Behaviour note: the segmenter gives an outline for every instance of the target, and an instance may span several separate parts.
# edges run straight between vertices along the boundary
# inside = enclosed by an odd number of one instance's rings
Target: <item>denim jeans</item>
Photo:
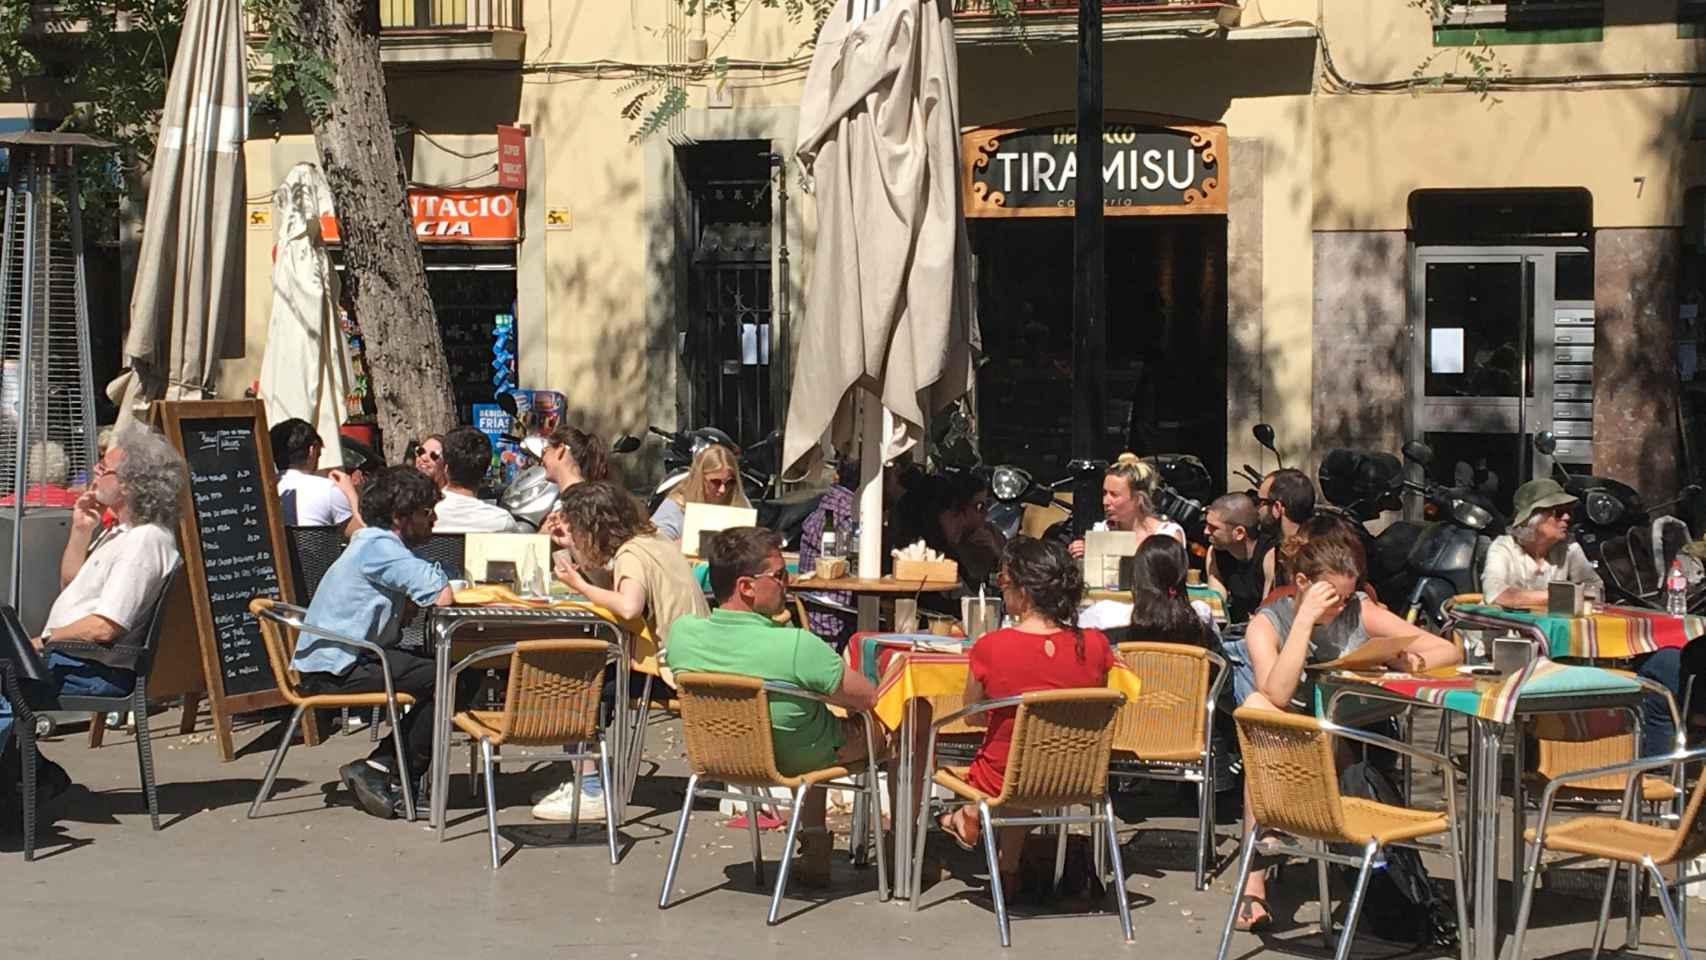
[[[47,709],[54,709],[58,696],[116,697],[128,695],[134,687],[135,677],[134,672],[72,657],[50,650],[44,657],[55,678],[52,684],[42,681],[27,681],[23,683],[25,695],[32,705]],[[11,727],[14,719],[10,702],[0,696],[0,753],[4,752],[10,742]]]
[[[1642,719],[1641,756],[1645,757],[1665,754],[1675,749],[1676,730],[1668,705],[1660,695],[1649,693],[1643,697],[1641,708]],[[1683,698],[1682,651],[1677,648],[1665,648],[1644,656],[1637,667],[1637,674],[1642,678],[1656,682],[1670,690],[1680,710]]]

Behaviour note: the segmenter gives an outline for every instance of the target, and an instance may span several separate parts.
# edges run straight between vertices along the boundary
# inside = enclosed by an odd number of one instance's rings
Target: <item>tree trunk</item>
[[[362,333],[372,389],[388,458],[395,462],[410,439],[455,426],[455,407],[445,354],[407,204],[405,181],[390,123],[380,51],[378,9],[374,0],[302,0],[298,8],[299,26],[309,48],[334,66],[335,91],[328,114],[313,121],[316,142],[334,200],[345,254],[345,275]]]

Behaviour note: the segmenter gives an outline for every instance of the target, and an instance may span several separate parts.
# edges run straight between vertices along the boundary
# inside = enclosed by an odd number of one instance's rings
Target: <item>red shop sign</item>
[[[511,189],[525,190],[527,186],[526,140],[529,134],[529,127],[522,125],[497,125],[496,132],[498,147],[498,186]]]
[[[517,191],[502,188],[442,189],[413,188],[409,190],[408,197],[415,234],[419,242],[514,243],[520,239],[519,205]],[[323,238],[329,243],[342,242],[334,216],[322,216],[321,221]]]

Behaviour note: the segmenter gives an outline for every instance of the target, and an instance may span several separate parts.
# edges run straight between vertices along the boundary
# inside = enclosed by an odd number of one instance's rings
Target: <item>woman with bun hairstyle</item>
[[[1095,525],[1094,530],[1134,531],[1138,536],[1139,545],[1150,536],[1159,534],[1171,537],[1182,545],[1186,543],[1186,533],[1180,525],[1157,515],[1154,508],[1153,496],[1160,484],[1159,474],[1154,467],[1138,458],[1134,453],[1126,452],[1108,467],[1104,477],[1102,502],[1106,521]],[[1067,547],[1074,558],[1083,558],[1085,548],[1083,539],[1076,539]]]

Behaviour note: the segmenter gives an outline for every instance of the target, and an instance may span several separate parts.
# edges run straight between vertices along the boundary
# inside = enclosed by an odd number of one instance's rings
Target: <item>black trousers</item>
[[[429,768],[431,757],[435,686],[435,665],[433,659],[400,649],[387,648],[384,659],[390,668],[395,693],[412,695],[415,705],[398,719],[410,774],[418,780]],[[353,667],[342,675],[319,672],[302,673],[300,685],[303,692],[315,695],[384,692],[384,679],[379,659],[365,652]],[[458,680],[454,707],[460,709],[470,701],[478,685],[479,674],[467,670]],[[391,744],[381,739],[368,759],[390,770],[395,767],[395,755]]]

